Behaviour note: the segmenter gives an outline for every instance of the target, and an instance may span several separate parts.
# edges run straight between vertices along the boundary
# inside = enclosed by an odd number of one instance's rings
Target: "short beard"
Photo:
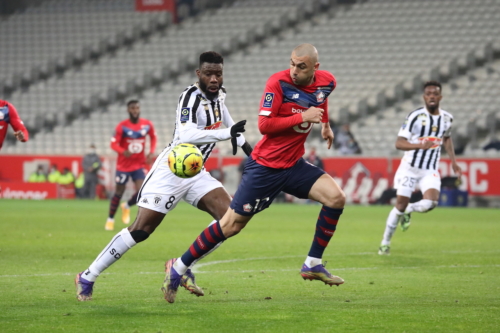
[[[219,86],[219,90],[215,93],[213,93],[207,90],[207,85],[200,81],[199,84],[200,89],[204,92],[207,97],[207,98],[212,100],[218,97],[219,91],[222,85],[222,81]]]

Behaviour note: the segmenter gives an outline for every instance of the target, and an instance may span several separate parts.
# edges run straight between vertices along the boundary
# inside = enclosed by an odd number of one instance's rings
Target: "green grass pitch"
[[[0,200],[0,332],[329,332],[500,332],[500,213],[498,209],[438,208],[427,214],[414,213],[411,228],[403,234],[399,229],[394,237],[390,256],[379,256],[377,252],[390,206],[347,206],[339,223],[338,229],[324,255],[328,270],[347,281],[339,287],[329,287],[319,282],[302,280],[299,271],[310,246],[320,205],[275,204],[255,217],[241,234],[229,240],[201,262],[196,270],[197,283],[204,288],[206,296],[197,298],[181,288],[174,304],[166,303],[160,290],[165,260],[181,255],[210,221],[209,216],[185,204],[179,205],[147,241],[136,246],[98,278],[91,302],[76,302],[73,276],[88,266],[123,225],[118,214],[114,233],[104,231],[108,201],[30,201]]]

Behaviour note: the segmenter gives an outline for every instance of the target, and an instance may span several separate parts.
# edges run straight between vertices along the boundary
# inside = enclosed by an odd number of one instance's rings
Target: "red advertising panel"
[[[173,13],[175,12],[175,0],[136,0],[135,3],[135,10],[138,11],[169,11]]]

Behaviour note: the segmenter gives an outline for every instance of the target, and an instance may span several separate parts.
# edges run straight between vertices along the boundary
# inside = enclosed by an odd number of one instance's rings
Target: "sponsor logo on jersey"
[[[219,121],[211,125],[204,127],[205,130],[214,130],[220,128],[222,123],[223,122]]]
[[[274,97],[274,93],[272,93],[266,92],[265,94],[264,101],[262,107],[267,108],[271,108],[273,103]]]
[[[147,198],[145,198],[141,200],[142,203],[147,204],[148,204],[148,202]]]
[[[253,206],[248,203],[244,205],[243,206],[243,210],[246,212],[251,212],[253,208]]]
[[[182,107],[180,114],[180,121],[183,122],[187,122],[189,119],[189,115],[191,110],[192,109],[188,107],[184,107],[183,109]]]
[[[316,99],[318,103],[322,103],[323,102],[325,98],[325,94],[321,91],[318,91],[316,94]]]
[[[300,109],[292,108],[291,111],[293,113],[302,113],[308,110],[306,109]]]
[[[433,142],[434,143],[430,148],[430,149],[434,149],[440,146],[442,141],[442,139],[437,137],[420,137],[419,140],[419,142],[423,143],[429,141]]]
[[[298,99],[299,98],[299,94],[297,93],[296,93],[292,95],[291,99]]]

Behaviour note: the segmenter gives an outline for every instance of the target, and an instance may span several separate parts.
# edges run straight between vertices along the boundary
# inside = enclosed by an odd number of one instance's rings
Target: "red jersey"
[[[0,100],[0,150],[2,146],[7,133],[9,123],[15,131],[22,131],[24,135],[24,142],[28,141],[29,135],[27,130],[19,116],[14,106],[10,103],[4,100]]]
[[[321,121],[325,123],[329,121],[327,98],[336,86],[336,79],[329,71],[316,70],[314,82],[308,86],[299,86],[294,84],[290,76],[290,70],[286,69],[271,76],[268,80],[261,101],[261,108],[259,114],[259,130],[265,135],[256,145],[251,156],[261,165],[273,168],[282,169],[291,167],[303,156],[305,151],[304,144],[313,124],[308,122],[303,122],[301,113],[305,112],[308,108],[313,106],[324,109],[323,117]],[[264,122],[276,117],[283,118],[286,128],[279,130],[267,130],[263,132]],[[261,118],[266,116],[268,119]]]
[[[119,154],[118,157],[116,170],[120,171],[127,172],[138,170],[145,167],[146,161],[145,151],[146,136],[150,136],[150,153],[153,153],[156,147],[156,134],[152,122],[146,119],[139,118],[138,122],[134,124],[128,119],[121,122],[116,127],[114,135],[111,139],[111,148]],[[127,150],[133,154],[129,157],[124,157],[123,152]]]

